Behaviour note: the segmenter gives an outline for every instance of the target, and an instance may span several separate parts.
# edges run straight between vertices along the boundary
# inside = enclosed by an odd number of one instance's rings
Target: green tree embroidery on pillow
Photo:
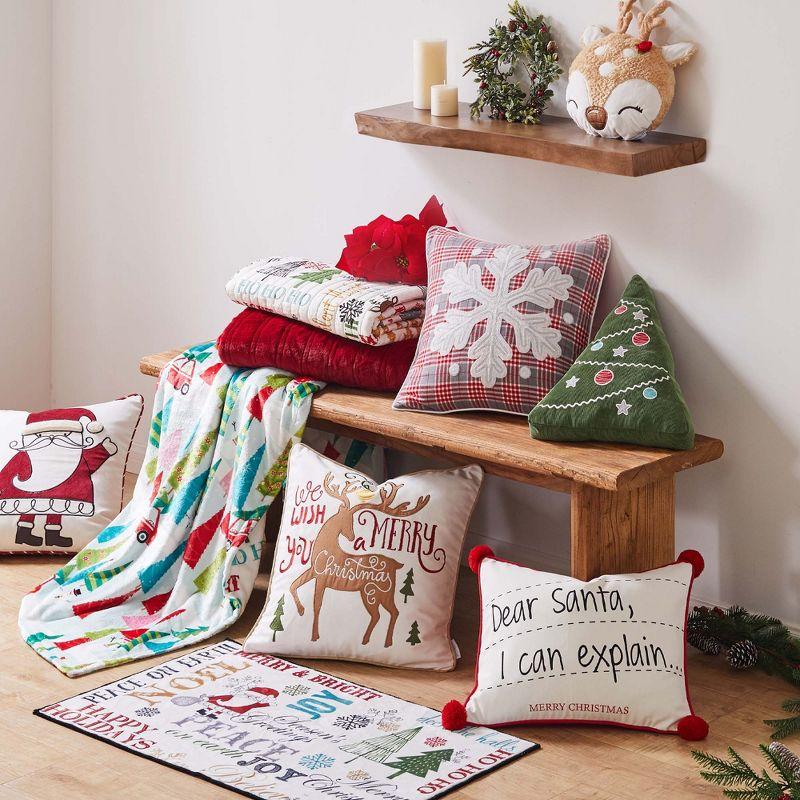
[[[529,414],[529,424],[533,438],[558,441],[600,441],[621,442],[676,449],[690,449],[694,442],[694,430],[691,416],[675,376],[674,360],[659,317],[653,292],[638,274],[631,279],[617,307],[608,315],[595,338],[556,385]]]

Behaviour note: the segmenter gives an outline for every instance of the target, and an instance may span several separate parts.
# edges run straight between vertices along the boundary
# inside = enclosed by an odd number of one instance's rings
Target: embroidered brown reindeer
[[[390,647],[399,611],[395,603],[396,572],[403,564],[379,553],[355,554],[344,551],[339,543],[339,535],[352,542],[355,538],[354,519],[359,511],[368,509],[396,517],[411,517],[426,506],[430,498],[429,494],[419,498],[412,508],[407,500],[393,505],[400,486],[389,481],[379,489],[378,502],[363,502],[351,507],[349,493],[360,487],[360,483],[345,482],[341,488],[332,482],[333,474],[328,472],[322,483],[327,494],[340,502],[339,510],[324,522],[313,544],[308,568],[291,584],[290,591],[301,617],[305,610],[296,591],[308,582],[314,581],[312,641],[319,640],[319,618],[326,590],[358,592],[370,619],[362,640],[363,645],[367,644],[380,618],[380,609],[385,608],[390,618],[383,647]]]

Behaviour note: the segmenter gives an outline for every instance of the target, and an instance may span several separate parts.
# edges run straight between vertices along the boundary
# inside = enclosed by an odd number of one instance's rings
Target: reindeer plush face
[[[675,87],[674,68],[689,61],[696,51],[695,45],[686,42],[657,47],[648,38],[653,29],[664,24],[662,13],[670,4],[663,0],[646,14],[638,14],[639,38],[626,33],[632,20],[634,0],[621,0],[617,32],[612,33],[606,28],[591,25],[581,37],[584,48],[572,63],[566,95],[567,108],[575,123],[589,134],[606,138],[637,139],[658,126],[671,106]]]

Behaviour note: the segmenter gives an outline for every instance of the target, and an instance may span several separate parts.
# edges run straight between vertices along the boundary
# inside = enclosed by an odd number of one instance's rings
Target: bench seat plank
[[[623,491],[658,482],[680,471],[720,458],[723,452],[721,440],[698,435],[693,450],[674,451],[608,443],[561,443],[532,440],[524,417],[484,412],[440,415],[393,411],[391,396],[331,385],[314,398],[309,425],[334,431],[393,448],[441,458],[455,463],[479,463],[488,473],[560,491],[571,491],[574,483],[611,491]],[[145,374],[157,376],[166,363],[182,351],[175,350],[144,357],[139,368]]]

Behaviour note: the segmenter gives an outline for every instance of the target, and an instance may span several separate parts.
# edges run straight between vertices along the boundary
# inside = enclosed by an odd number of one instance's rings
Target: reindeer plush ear
[[[585,29],[581,37],[581,41],[584,46],[587,46],[591,43],[605,37],[610,33],[609,29],[602,26],[592,25]]]
[[[695,43],[682,42],[666,45],[661,48],[662,54],[667,63],[674,68],[685,64],[696,54],[698,47]]]

